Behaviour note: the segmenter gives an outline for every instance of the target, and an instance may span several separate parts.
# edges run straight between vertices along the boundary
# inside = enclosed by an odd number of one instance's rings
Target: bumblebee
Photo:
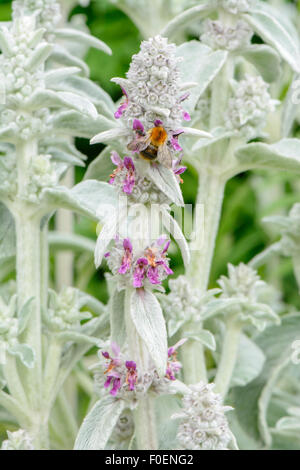
[[[172,169],[172,155],[171,151],[168,146],[168,135],[164,127],[160,126],[156,126],[150,129],[146,135],[142,135],[138,137],[133,141],[128,144],[128,149],[135,152],[138,152],[140,157],[150,162],[157,161],[167,168]]]

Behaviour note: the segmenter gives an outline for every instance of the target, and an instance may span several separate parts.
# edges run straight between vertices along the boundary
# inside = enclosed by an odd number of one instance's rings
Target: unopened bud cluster
[[[284,227],[281,227],[281,231],[282,237],[281,244],[283,252],[286,256],[292,256],[295,254],[300,252],[300,204],[298,203],[294,205],[285,221]]]
[[[181,104],[181,100],[179,84],[180,75],[177,65],[180,59],[176,57],[176,48],[175,44],[169,44],[167,39],[157,36],[141,43],[141,49],[139,53],[133,56],[129,71],[128,70],[126,84],[124,84],[128,97],[128,105],[123,114],[124,119],[129,128],[132,129],[134,119],[138,119],[144,124],[146,131],[154,126],[154,122],[158,119],[163,119],[164,127],[168,130],[175,130],[180,126],[183,118],[183,110]],[[165,110],[162,116],[161,109]]]
[[[8,40],[10,45],[9,49],[3,50],[0,59],[1,70],[4,72],[6,93],[6,105],[10,107],[15,107],[21,104],[24,99],[31,95],[33,91],[37,88],[43,87],[43,74],[40,67],[36,69],[32,69],[30,60],[35,50],[36,43],[35,38],[35,19],[27,16],[18,18],[10,29],[2,25],[2,29]]]
[[[250,12],[256,5],[257,4],[257,0],[219,0],[219,6],[220,6],[225,10],[232,14],[236,15],[238,14]]]
[[[90,318],[90,313],[80,312],[78,291],[73,288],[69,287],[63,289],[58,295],[53,291],[51,291],[49,299],[49,307],[47,313],[46,324],[49,329],[58,332],[73,329],[80,326],[80,320]]]
[[[11,150],[8,150],[8,155],[1,156],[0,163],[0,191],[4,196],[10,198],[16,195],[18,187],[17,184],[17,176],[16,161],[15,156]]]
[[[13,296],[7,305],[4,300],[0,297],[0,341],[2,348],[6,349],[7,348],[15,345],[19,341],[17,340],[18,334],[18,321],[15,317],[16,305],[16,298],[17,297]]]
[[[250,45],[250,41],[253,33],[247,23],[241,20],[237,22],[235,26],[227,26],[220,21],[213,21],[209,19],[204,22],[204,31],[201,37],[201,41],[208,45],[213,49],[224,49],[230,51],[235,51],[241,49]]]
[[[30,202],[35,203],[39,202],[42,192],[44,188],[48,188],[56,186],[58,182],[58,176],[56,172],[56,164],[51,161],[51,155],[39,155],[33,159],[31,169],[30,167],[29,182],[26,188],[26,194],[23,196],[27,197]]]
[[[190,450],[227,450],[232,437],[225,414],[231,407],[222,405],[222,396],[213,392],[214,384],[210,384],[198,383],[200,384],[190,386],[190,392],[185,395],[183,399],[183,408],[181,412],[172,417],[181,420],[178,430],[177,439],[182,448]]]
[[[234,95],[229,101],[226,119],[227,127],[231,130],[235,130],[249,139],[260,135],[265,127],[269,113],[274,112],[277,102],[271,98],[268,90],[269,86],[260,76],[254,76],[246,75],[245,79],[235,84],[234,91],[233,90]]]
[[[59,1],[55,0],[17,0],[13,2],[13,13],[16,18],[23,15],[30,15],[35,14],[37,18],[37,25],[40,27],[44,27],[47,31],[52,32],[55,27],[60,22],[61,18],[61,9]]]
[[[278,316],[271,306],[265,303],[266,287],[266,283],[262,281],[255,270],[241,262],[238,266],[228,265],[228,277],[222,275],[218,283],[222,290],[221,298],[227,299],[234,298],[239,301],[228,310],[228,315],[235,318],[244,323],[251,323],[253,326],[262,331],[270,321],[279,325],[280,321]]]
[[[34,450],[33,442],[27,431],[23,430],[24,429],[20,429],[17,431],[13,432],[7,431],[8,439],[3,441],[2,445],[1,450]]]
[[[163,295],[160,297],[160,301],[168,321],[169,331],[170,335],[177,330],[177,326],[181,326],[185,323],[200,320],[200,308],[202,299],[198,289],[193,289],[187,279],[183,276],[179,276],[178,278],[170,280],[169,283],[170,293],[167,295]]]

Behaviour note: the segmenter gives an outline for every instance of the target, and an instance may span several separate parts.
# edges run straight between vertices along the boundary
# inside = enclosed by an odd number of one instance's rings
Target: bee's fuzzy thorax
[[[150,132],[151,142],[151,144],[157,147],[158,147],[164,144],[166,141],[168,137],[168,135],[165,129],[161,126],[157,126],[157,127],[152,128]]]

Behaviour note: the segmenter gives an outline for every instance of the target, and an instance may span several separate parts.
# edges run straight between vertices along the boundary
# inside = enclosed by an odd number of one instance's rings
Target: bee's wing
[[[127,149],[132,151],[135,152],[140,152],[144,150],[148,147],[150,141],[150,137],[147,135],[145,136],[139,137],[130,142],[127,146]]]
[[[160,146],[158,150],[158,161],[164,166],[169,169],[173,168],[172,167],[172,154],[167,144],[163,144],[165,145]]]

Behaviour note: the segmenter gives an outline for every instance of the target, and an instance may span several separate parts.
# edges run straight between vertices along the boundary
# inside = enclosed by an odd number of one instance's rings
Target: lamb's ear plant
[[[1,255],[4,265],[15,257],[16,273],[16,295],[4,290],[1,305],[1,384],[0,401],[1,407],[9,412],[16,422],[30,437],[35,448],[49,448],[49,423],[51,410],[65,380],[78,358],[93,344],[97,344],[99,340],[93,334],[101,324],[105,325],[103,305],[95,300],[92,309],[93,313],[102,317],[91,319],[92,314],[83,314],[81,310],[90,300],[72,288],[58,294],[48,292],[48,258],[47,227],[49,219],[56,209],[63,207],[96,218],[96,210],[105,190],[99,182],[82,183],[70,190],[60,185],[59,181],[70,165],[83,165],[83,157],[76,149],[69,137],[79,135],[71,120],[86,122],[85,134],[92,135],[93,130],[88,131],[89,126],[98,129],[105,118],[98,113],[106,97],[104,92],[87,79],[88,70],[84,62],[70,54],[64,45],[63,40],[76,41],[110,52],[106,45],[85,33],[70,28],[60,29],[60,6],[58,2],[17,2],[13,4],[12,22],[2,23],[0,33],[2,88],[1,117],[1,215],[3,235],[1,246]],[[95,91],[92,100],[89,95],[91,85]],[[91,320],[83,325],[79,322],[84,318]]]
[[[300,289],[299,203],[289,213],[265,220],[278,228],[281,238],[246,264],[228,264],[228,274],[209,284],[226,183],[233,177],[249,170],[300,172],[300,141],[292,136],[297,113],[292,93],[300,65],[299,37],[291,21],[267,3],[253,0],[161,1],[111,0],[134,21],[144,39],[132,59],[126,77],[111,78],[124,96],[117,104],[89,78],[84,54],[91,46],[110,54],[109,47],[86,32],[86,28],[75,28],[66,20],[76,1],[14,0],[11,22],[0,24],[0,260],[0,421],[11,424],[1,450],[63,449],[90,450],[117,449],[173,449],[202,450],[299,448],[300,369],[299,364],[300,314],[284,303],[276,289],[264,282],[258,270],[275,254],[290,257]],[[95,267],[107,266],[108,305],[74,287],[66,285],[58,292],[49,286],[49,242],[58,247],[94,253]],[[66,209],[99,222],[97,243],[74,234],[47,233],[50,219],[58,209]],[[181,188],[185,171],[193,171],[199,177],[192,240],[187,240],[175,214],[185,206]],[[82,182],[69,189],[60,182],[70,167],[84,165],[85,157],[75,148],[74,137],[82,137],[106,146],[91,163]],[[65,396],[64,383],[77,388],[79,383],[91,400],[83,422],[78,424],[75,407]],[[183,268],[176,280],[168,253],[176,244],[180,250]],[[184,42],[188,30],[200,38]],[[6,282],[16,269],[16,283]],[[199,224],[198,209],[203,216]]]

